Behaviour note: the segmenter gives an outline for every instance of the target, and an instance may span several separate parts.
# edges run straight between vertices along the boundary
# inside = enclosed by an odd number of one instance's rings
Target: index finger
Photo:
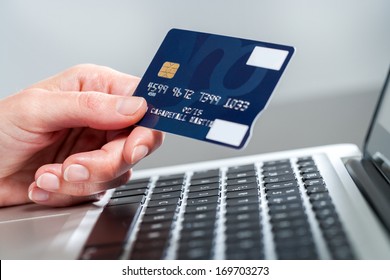
[[[133,94],[140,80],[140,78],[117,71],[108,67],[90,64],[81,64],[71,67],[63,72],[32,85],[30,88],[39,88],[51,91],[95,91],[124,96],[128,96]]]

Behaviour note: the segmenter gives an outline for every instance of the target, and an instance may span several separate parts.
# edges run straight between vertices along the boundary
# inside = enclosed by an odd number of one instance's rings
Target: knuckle
[[[68,69],[69,72],[72,73],[79,73],[88,72],[98,67],[97,65],[89,63],[82,63],[84,64],[79,64],[75,65]]]
[[[80,92],[78,96],[78,104],[80,109],[83,110],[87,110],[92,112],[93,113],[99,113],[102,107],[102,104],[104,104],[102,95],[97,94],[88,92]]]

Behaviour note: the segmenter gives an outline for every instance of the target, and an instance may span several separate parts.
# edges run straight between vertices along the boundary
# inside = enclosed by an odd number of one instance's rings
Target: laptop
[[[54,209],[32,204],[0,209],[0,259],[7,259],[263,259],[390,259],[390,97],[389,72],[370,126],[362,152],[354,144],[340,144],[196,163],[137,171],[127,184],[110,191],[97,203],[59,209]]]

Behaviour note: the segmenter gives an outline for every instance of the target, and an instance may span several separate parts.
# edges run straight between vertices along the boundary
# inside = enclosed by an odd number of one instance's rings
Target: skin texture
[[[34,202],[39,204],[53,206],[67,206],[99,199],[106,189],[117,187],[130,179],[132,166],[151,153],[162,144],[164,136],[161,132],[134,126],[143,116],[147,108],[144,98],[131,96],[139,82],[139,78],[118,72],[109,68],[95,65],[77,65],[0,101],[0,152],[2,160],[0,162],[0,207]]]

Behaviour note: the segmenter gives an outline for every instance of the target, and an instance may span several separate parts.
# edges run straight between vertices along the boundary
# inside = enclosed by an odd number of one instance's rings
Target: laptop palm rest
[[[91,207],[92,206],[84,205],[66,208],[53,208],[41,206],[33,204],[29,204],[13,207],[9,207],[2,209],[2,214],[0,218],[0,240],[8,240],[0,243],[0,258],[5,257],[8,259],[42,259],[53,258],[60,259],[73,257],[64,253],[64,249],[72,236]]]

